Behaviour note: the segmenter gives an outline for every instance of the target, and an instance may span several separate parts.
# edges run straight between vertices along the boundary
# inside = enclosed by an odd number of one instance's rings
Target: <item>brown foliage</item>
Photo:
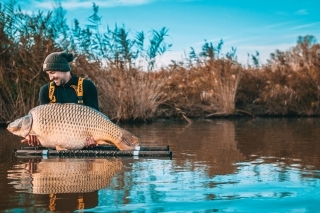
[[[166,104],[177,110],[177,114],[182,113],[192,117],[218,115],[229,115],[235,113],[235,96],[240,78],[242,69],[240,65],[230,60],[219,59],[207,62],[203,65],[199,64],[188,68],[181,66],[173,66],[171,70],[163,70],[159,73],[166,73],[167,79],[163,89],[168,96],[168,100]]]
[[[320,44],[310,43],[314,38],[313,36],[299,37],[297,45],[288,51],[284,52],[278,50],[271,55],[271,59],[267,65],[263,66],[259,69],[246,69],[245,75],[240,84],[237,99],[238,106],[255,114],[264,115],[308,115],[319,115],[320,75]],[[302,39],[303,43],[300,42]]]
[[[254,67],[245,67],[236,62],[235,49],[224,57],[220,56],[222,41],[215,47],[206,41],[200,53],[196,54],[194,50],[190,53],[190,58],[178,63],[173,62],[169,66],[153,72],[156,56],[165,52],[171,46],[161,42],[168,33],[165,27],[159,32],[153,31],[151,46],[147,49],[143,49],[145,36],[143,32],[139,33],[136,40],[128,38],[129,34],[124,28],[116,28],[114,32],[109,30],[107,34],[102,35],[89,29],[83,30],[77,25],[70,35],[63,16],[58,16],[51,12],[45,15],[41,12],[35,15],[24,14],[20,11],[15,11],[12,3],[0,8],[0,120],[7,121],[26,114],[30,109],[39,104],[38,99],[38,93],[41,86],[47,82],[46,74],[42,72],[42,63],[47,55],[55,51],[68,50],[73,52],[76,58],[72,65],[72,72],[80,76],[89,78],[98,86],[100,106],[101,110],[115,121],[139,120],[146,121],[161,117],[183,117],[189,121],[186,117],[197,117],[228,116],[241,112],[258,115],[319,115],[320,81],[320,45],[316,43],[316,39],[310,35],[298,37],[297,45],[284,52],[279,50],[271,54],[271,58],[266,65],[258,65],[258,52],[254,57]],[[142,57],[147,63],[147,72],[137,65]],[[60,6],[55,13],[62,15],[63,11]]]
[[[52,29],[46,22],[50,18],[51,14],[49,13],[46,17],[41,14],[33,17],[30,17],[20,12],[15,13],[15,17],[6,13],[13,13],[12,9],[10,4],[5,10],[0,11],[1,15],[0,26],[0,38],[1,42],[0,49],[0,117],[4,120],[9,120],[27,113],[30,109],[38,104],[38,92],[40,87],[45,81],[45,77],[42,72],[42,63],[46,55],[55,50],[54,38],[51,33]],[[29,25],[24,25],[20,20],[25,20]]]
[[[81,56],[76,59],[76,67],[73,69],[76,74],[86,76],[92,80],[97,86],[99,93],[99,99],[101,111],[108,115],[113,120],[119,121],[128,120],[139,120],[146,121],[154,118],[159,105],[165,102],[167,95],[162,90],[165,78],[160,77],[154,73],[139,71],[133,68],[127,71],[116,69],[118,68],[102,67],[99,62],[89,63],[84,56]]]

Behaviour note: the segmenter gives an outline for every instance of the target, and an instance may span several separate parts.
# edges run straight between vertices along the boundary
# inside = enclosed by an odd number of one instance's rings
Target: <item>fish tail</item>
[[[129,132],[125,130],[122,130],[122,134],[120,142],[118,148],[121,150],[134,150],[135,146],[137,146],[139,144],[139,140],[138,137],[135,136]]]

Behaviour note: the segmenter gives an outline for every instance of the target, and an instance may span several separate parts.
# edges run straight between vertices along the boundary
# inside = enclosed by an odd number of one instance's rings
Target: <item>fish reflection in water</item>
[[[15,179],[20,178],[21,182],[14,186],[17,189],[27,190],[29,193],[40,194],[65,193],[77,193],[90,192],[104,188],[109,185],[111,180],[123,167],[122,162],[116,159],[80,159],[72,158],[68,159],[60,158],[55,159],[43,159],[39,162],[36,162],[32,159],[28,162],[19,166],[22,167],[19,174],[17,171],[8,171],[9,175],[8,176],[9,179]]]
[[[35,194],[42,197],[41,200],[45,203],[40,204],[48,207],[50,211],[57,210],[70,209],[70,205],[74,204],[74,209],[82,209],[96,206],[98,202],[98,196],[97,191],[102,188],[106,188],[110,183],[111,179],[123,169],[123,163],[117,159],[95,159],[58,158],[54,159],[21,159],[28,162],[17,164],[14,169],[8,171],[8,179],[11,180],[11,183],[17,191]]]

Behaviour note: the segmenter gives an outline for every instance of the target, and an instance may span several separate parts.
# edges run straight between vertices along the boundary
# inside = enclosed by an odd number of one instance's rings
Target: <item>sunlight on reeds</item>
[[[216,104],[218,107],[217,114],[231,115],[235,114],[235,100],[242,72],[242,67],[229,60],[230,61],[220,61],[215,67],[213,64],[213,68],[215,68],[216,77],[215,84],[212,91],[216,91],[211,102]]]
[[[73,70],[78,75],[90,78],[96,85],[99,93],[100,110],[109,116],[113,120],[117,121],[130,120],[139,120],[143,121],[152,120],[155,116],[156,111],[160,105],[166,101],[167,96],[162,90],[165,79],[156,77],[155,73],[140,71],[133,69],[125,71],[114,68],[104,67],[100,66],[99,63],[91,63],[86,60],[85,57],[79,57],[75,60],[77,65]]]
[[[159,118],[183,118],[190,122],[189,118],[198,117],[232,116],[240,112],[249,115],[299,115],[314,116],[320,114],[320,46],[313,35],[299,36],[296,45],[285,51],[275,50],[266,64],[259,64],[259,52],[252,56],[252,62],[246,65],[238,64],[235,47],[225,55],[221,55],[222,40],[216,46],[209,42],[205,41],[201,51],[197,54],[192,47],[188,57],[181,61],[174,61],[168,66],[155,70],[156,58],[170,49],[171,45],[164,41],[169,32],[165,27],[158,31],[153,30],[149,35],[143,32],[133,34],[124,27],[107,28],[107,32],[101,33],[98,29],[100,19],[95,18],[99,8],[94,4],[94,15],[89,17],[92,21],[92,26],[83,29],[76,19],[73,28],[69,28],[64,17],[65,12],[59,4],[54,10],[46,14],[39,12],[31,15],[25,14],[17,8],[13,0],[0,6],[0,121],[8,121],[25,114],[32,108],[39,104],[38,97],[39,90],[42,85],[48,83],[48,78],[42,70],[42,64],[46,56],[52,52],[66,50],[74,53],[76,57],[75,61],[71,64],[73,74],[91,79],[97,86],[99,94],[99,103],[101,111],[115,121],[147,121]],[[139,66],[145,64],[145,68]]]
[[[246,104],[245,109],[259,115],[319,115],[320,81],[320,54],[319,56],[320,46],[313,36],[308,35],[303,37],[299,37],[296,46],[285,52],[278,50],[271,54],[271,58],[267,64],[258,69],[250,68],[246,70],[246,76],[240,84],[238,99],[242,106]]]

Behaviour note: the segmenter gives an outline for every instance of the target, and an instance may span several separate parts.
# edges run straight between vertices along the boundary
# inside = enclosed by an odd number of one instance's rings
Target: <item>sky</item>
[[[94,1],[78,0],[61,0],[62,7],[67,11],[66,18],[70,27],[74,19],[78,19],[81,24],[85,25],[89,16],[93,14],[92,6],[94,2],[99,8],[99,14],[101,18],[101,31],[108,26],[113,29],[115,25],[123,26],[132,33],[139,32],[148,32],[152,30],[159,30],[165,26],[168,30],[168,36],[165,41],[173,46],[158,60],[160,64],[167,65],[172,60],[180,61],[191,52],[191,46],[198,54],[206,41],[211,42],[216,47],[221,39],[223,43],[222,50],[223,55],[235,48],[238,62],[248,65],[248,54],[255,55],[258,50],[261,64],[265,63],[270,58],[270,54],[278,50],[285,51],[292,47],[296,44],[298,36],[314,35],[319,44],[320,36],[320,0],[200,0],[98,0]],[[53,10],[54,0],[16,0],[22,10],[33,11]]]

